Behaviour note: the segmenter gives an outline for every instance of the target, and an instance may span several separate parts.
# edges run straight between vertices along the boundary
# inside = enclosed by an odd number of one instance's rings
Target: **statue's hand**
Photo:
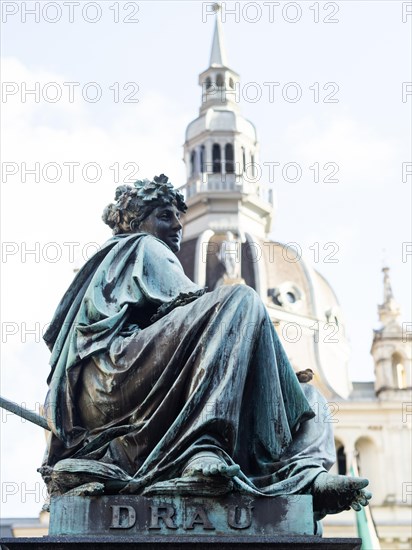
[[[359,491],[359,493],[355,498],[353,502],[351,502],[349,509],[351,508],[356,511],[360,511],[362,507],[363,506],[367,506],[369,503],[369,501],[372,497],[372,493],[369,491],[363,489]]]
[[[162,304],[158,309],[156,314],[153,315],[150,320],[153,323],[160,319],[177,307],[183,306],[188,304],[192,302],[198,298],[204,295],[207,289],[203,288],[195,292],[181,293],[175,298],[170,302]]]
[[[368,479],[347,476],[343,475],[335,475],[324,472],[317,477],[313,483],[312,488],[313,501],[314,509],[317,519],[320,519],[328,514],[335,514],[352,508],[356,511],[360,511],[363,506],[367,506],[373,494],[364,489],[369,483]]]

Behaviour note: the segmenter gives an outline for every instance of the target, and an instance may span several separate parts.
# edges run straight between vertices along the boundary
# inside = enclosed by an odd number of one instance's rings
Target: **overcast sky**
[[[197,75],[208,67],[214,23],[210,2],[108,2],[39,2],[37,13],[30,14],[35,2],[2,2],[2,187],[1,191],[2,269],[1,302],[2,340],[1,394],[36,410],[45,397],[49,353],[40,335],[73,276],[73,270],[110,236],[99,216],[112,197],[117,182],[166,173],[177,186],[186,182],[181,150],[187,124],[197,116],[201,98]],[[242,113],[257,126],[263,181],[272,185],[278,202],[271,237],[285,243],[298,242],[305,259],[330,281],[341,304],[352,348],[351,378],[371,381],[374,366],[369,354],[373,328],[377,328],[377,304],[382,301],[382,266],[383,258],[391,268],[392,286],[406,322],[410,321],[412,249],[410,203],[411,176],[404,171],[410,170],[412,86],[410,68],[411,25],[408,3],[394,1],[225,3],[221,13],[229,66],[242,75],[239,96]],[[2,517],[38,515],[43,497],[41,478],[35,470],[40,465],[45,442],[42,430],[3,413],[2,419]],[[329,242],[338,247],[335,264],[326,262]],[[278,162],[273,182],[267,165]],[[314,244],[319,247],[319,258],[314,258]]]

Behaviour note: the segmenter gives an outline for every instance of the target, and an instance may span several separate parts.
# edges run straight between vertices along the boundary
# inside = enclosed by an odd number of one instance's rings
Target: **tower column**
[[[226,174],[226,157],[225,144],[222,143],[222,141],[220,145],[221,149],[221,171],[222,175],[225,174]]]

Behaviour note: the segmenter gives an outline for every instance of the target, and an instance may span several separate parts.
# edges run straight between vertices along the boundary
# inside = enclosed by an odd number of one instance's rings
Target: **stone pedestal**
[[[324,539],[314,534],[316,528],[313,519],[312,496],[306,495],[255,498],[247,495],[232,494],[224,497],[199,497],[163,496],[144,497],[129,495],[110,495],[92,497],[66,496],[51,499],[49,536],[36,539],[1,539],[1,550],[93,550],[97,547],[103,550],[118,550],[125,548],[144,550],[233,550],[237,549],[248,550],[274,549],[279,550],[361,550],[360,539]]]
[[[104,550],[136,549],[141,550],[267,550],[271,549],[276,550],[361,550],[361,539],[323,539],[314,536],[308,537],[288,537],[284,536],[274,537],[265,537],[245,536],[241,535],[237,537],[205,536],[155,536],[146,537],[102,537],[98,538],[84,537],[47,537],[35,539],[0,539],[1,550],[93,550],[97,548]]]
[[[314,535],[316,527],[313,518],[312,497],[308,495],[269,497],[257,497],[233,494],[223,497],[204,497],[160,496],[146,497],[131,495],[110,495],[90,497],[64,496],[51,499],[49,533],[53,536],[105,536],[125,538],[139,536],[153,537],[159,535],[178,537],[208,536],[209,538],[221,536],[281,536]]]

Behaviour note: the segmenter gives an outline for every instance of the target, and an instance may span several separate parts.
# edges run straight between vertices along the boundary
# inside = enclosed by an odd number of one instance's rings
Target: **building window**
[[[336,459],[329,472],[334,475],[346,475],[348,470],[347,459],[344,443],[340,440],[335,438],[334,442],[336,457]]]
[[[226,144],[225,149],[226,172],[227,173],[234,173],[234,158],[233,145],[231,144]]]
[[[354,447],[357,464],[360,476],[369,478],[370,484],[368,488],[373,494],[375,505],[380,505],[384,495],[384,478],[382,474],[381,461],[383,457],[381,450],[377,448],[375,442],[368,436],[361,436],[355,443]]]
[[[342,333],[343,335],[344,328],[343,324],[341,322],[341,318],[339,309],[335,306],[332,306],[332,307],[325,311],[326,322],[329,324],[334,324]]]
[[[286,281],[278,287],[268,289],[268,294],[272,299],[272,301],[275,305],[284,307],[286,309],[291,310],[295,310],[300,308],[305,298],[302,290],[293,283]]]
[[[192,177],[195,173],[196,169],[196,153],[194,149],[191,153],[190,159],[191,171],[191,175]]]
[[[233,78],[230,78],[229,81],[229,87],[232,89],[234,89],[234,83]]]
[[[245,148],[243,147],[241,147],[242,157],[242,172],[244,173],[246,169],[246,157]]]
[[[205,82],[206,88],[206,90],[209,90],[212,86],[211,78],[209,77],[207,77]]]
[[[203,144],[200,149],[200,169],[201,173],[204,173],[205,171],[205,147]]]
[[[219,87],[223,87],[224,83],[224,80],[222,74],[218,73],[216,77],[216,85]]]
[[[339,447],[338,447],[336,452],[337,456],[337,466],[338,474],[342,475],[346,475],[347,473],[347,463],[346,454],[343,445]]]
[[[212,153],[213,173],[220,173],[221,171],[221,149],[219,144],[213,144]]]
[[[290,291],[288,292],[286,292],[285,296],[287,301],[290,303],[295,303],[296,301],[296,297],[294,293]]]
[[[401,355],[398,353],[394,353],[392,356],[392,370],[393,384],[395,388],[403,389],[407,387],[406,380],[406,374]]]

